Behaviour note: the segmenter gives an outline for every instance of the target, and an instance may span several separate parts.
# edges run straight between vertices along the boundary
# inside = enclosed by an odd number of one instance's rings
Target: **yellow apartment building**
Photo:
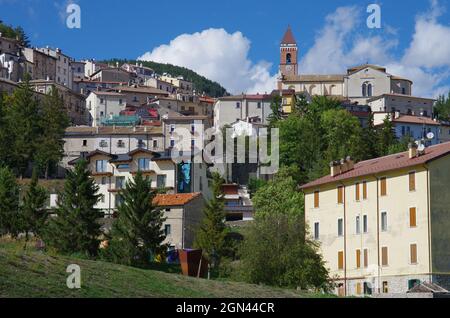
[[[331,164],[331,174],[302,186],[305,196],[305,218],[313,238],[320,243],[320,249],[330,273],[336,284],[336,293],[341,296],[386,293],[404,293],[421,281],[433,282],[449,290],[450,283],[450,141],[418,151],[415,145],[410,146],[409,151],[361,162],[355,164],[348,158]]]

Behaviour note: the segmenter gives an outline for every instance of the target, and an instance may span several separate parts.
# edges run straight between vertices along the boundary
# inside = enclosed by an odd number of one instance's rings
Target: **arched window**
[[[368,84],[367,87],[367,96],[371,97],[372,95],[372,84]]]
[[[363,83],[362,88],[362,96],[365,97],[367,96],[367,84],[365,83]]]
[[[291,64],[291,53],[287,53],[286,56],[286,62],[287,64]]]

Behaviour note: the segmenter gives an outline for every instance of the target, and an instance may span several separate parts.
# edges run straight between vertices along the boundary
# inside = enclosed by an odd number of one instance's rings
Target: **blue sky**
[[[288,24],[292,27],[300,49],[300,73],[340,73],[347,67],[366,62],[383,64],[396,75],[411,77],[415,82],[415,94],[432,96],[450,89],[450,43],[443,44],[430,62],[424,61],[431,57],[425,52],[436,49],[425,45],[440,43],[439,37],[450,35],[450,0],[384,1],[298,1],[293,0],[275,1],[230,0],[224,1],[185,0],[161,1],[80,0],[74,1],[23,0],[0,0],[0,19],[9,24],[23,26],[33,45],[58,47],[75,58],[145,58],[187,66],[219,82],[234,92],[270,89],[276,75],[279,56],[279,42]],[[65,23],[65,9],[71,1],[81,6],[81,29],[68,29]],[[365,8],[372,3],[379,3],[382,11],[382,29],[368,29],[365,22],[368,15]],[[432,40],[428,41],[428,32]]]

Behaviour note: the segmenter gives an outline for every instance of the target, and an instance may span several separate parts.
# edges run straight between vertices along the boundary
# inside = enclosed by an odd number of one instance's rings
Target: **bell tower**
[[[298,75],[298,50],[297,45],[290,26],[289,25],[284,35],[280,45],[280,63],[279,70],[280,74],[283,78]]]

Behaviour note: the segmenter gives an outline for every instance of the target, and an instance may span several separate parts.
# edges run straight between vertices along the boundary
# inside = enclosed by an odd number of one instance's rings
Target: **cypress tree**
[[[51,168],[54,168],[62,158],[64,153],[64,143],[63,139],[65,131],[69,124],[69,119],[64,108],[63,101],[56,88],[53,86],[49,94],[47,94],[43,100],[41,107],[41,114],[39,124],[42,133],[39,137],[38,141],[39,145],[37,149],[36,158],[40,168],[45,174],[45,178],[48,178]]]
[[[33,235],[42,237],[42,235],[47,217],[46,204],[48,195],[46,190],[38,184],[38,177],[37,170],[33,168],[33,173],[31,181],[23,200],[23,205],[21,210],[23,219],[23,228],[25,232],[27,242],[29,237],[30,231]]]
[[[30,163],[32,163],[37,147],[37,139],[40,135],[39,122],[39,113],[38,108],[39,104],[35,98],[34,93],[29,82],[29,76],[26,74],[24,82],[20,83],[18,88],[14,90],[14,92],[11,97],[11,102],[9,106],[6,110],[7,129],[13,138],[9,147],[9,151],[11,155],[11,159],[20,176],[23,177]]]
[[[162,244],[165,238],[164,232],[162,226],[165,220],[163,210],[155,206],[153,202],[157,192],[151,188],[151,181],[143,177],[141,172],[138,172],[133,179],[128,182],[123,190],[119,192],[122,201],[118,208],[118,219],[113,225],[111,234],[112,238],[111,244],[108,252],[113,261],[133,265],[142,266],[149,262],[152,255],[159,253],[163,253],[168,247]]]
[[[9,234],[13,237],[17,237],[19,235],[21,228],[20,216],[19,211],[19,188],[14,174],[9,168],[5,167],[0,167],[0,236]]]
[[[56,212],[57,216],[52,218],[49,223],[46,239],[49,245],[64,253],[81,253],[90,256],[95,256],[98,251],[101,232],[99,220],[104,215],[101,211],[94,208],[100,198],[98,193],[99,188],[91,177],[85,160],[81,160],[76,165],[73,171],[68,172],[62,193],[59,194],[58,205]]]
[[[225,244],[226,230],[224,204],[224,195],[222,191],[222,186],[224,182],[223,178],[217,173],[213,173],[212,188],[213,196],[205,205],[203,212],[204,212],[204,217],[200,226],[197,231],[194,245],[198,248],[202,249],[205,256],[208,257],[212,268],[217,268],[220,262],[221,257],[225,251]]]

